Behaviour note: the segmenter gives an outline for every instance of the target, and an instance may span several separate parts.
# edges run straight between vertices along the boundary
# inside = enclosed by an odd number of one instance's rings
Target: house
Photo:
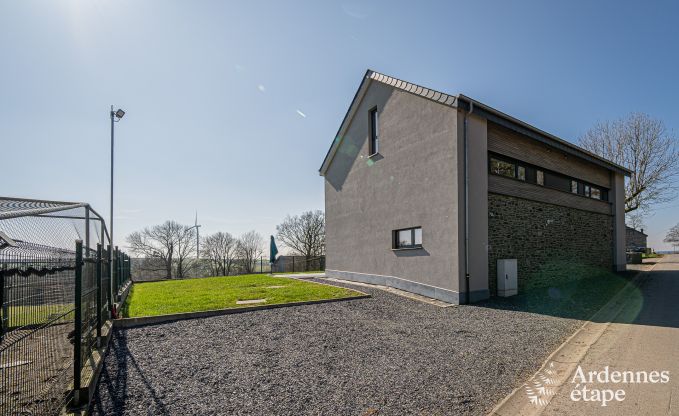
[[[565,261],[621,270],[625,269],[624,178],[630,171],[464,95],[450,95],[368,70],[362,81],[320,168],[325,184],[327,276],[390,286],[456,304],[478,301],[496,294],[496,264],[499,259],[517,259],[519,291],[547,263]]]
[[[641,248],[647,248],[647,236],[644,232],[643,227],[641,230],[637,230],[634,228],[626,226],[626,249],[629,251],[633,251],[637,250]]]

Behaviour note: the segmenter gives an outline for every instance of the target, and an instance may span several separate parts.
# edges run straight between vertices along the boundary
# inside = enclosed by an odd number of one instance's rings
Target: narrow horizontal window
[[[515,178],[516,170],[516,165],[512,163],[493,158],[492,157],[490,162],[491,168],[491,173],[497,175]]]
[[[416,227],[412,228],[397,230],[393,231],[393,249],[422,248],[422,227]]]
[[[501,155],[496,155],[489,152],[489,173],[495,175],[503,176],[523,181],[524,182],[548,188],[570,193],[602,201],[608,201],[608,190],[604,188],[599,188],[564,174],[552,171]]]

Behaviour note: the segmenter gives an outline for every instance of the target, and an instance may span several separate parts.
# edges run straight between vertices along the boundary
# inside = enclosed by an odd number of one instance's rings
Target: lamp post
[[[111,106],[110,114],[111,124],[111,149],[110,154],[111,162],[110,167],[111,171],[110,180],[110,224],[109,222],[110,230],[110,242],[112,246],[114,244],[113,239],[113,200],[114,178],[114,123],[120,121],[126,112],[121,109],[115,110],[112,104]]]

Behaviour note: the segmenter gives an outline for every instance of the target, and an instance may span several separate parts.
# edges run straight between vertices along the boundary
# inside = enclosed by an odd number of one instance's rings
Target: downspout
[[[468,201],[469,195],[469,180],[468,157],[468,116],[472,114],[473,110],[473,101],[469,100],[469,109],[464,117],[464,130],[463,134],[464,138],[464,178],[465,212],[464,216],[465,228],[465,241],[464,245],[465,251],[465,262],[464,260],[465,267],[465,300],[464,304],[470,304],[470,284],[469,261],[469,205]]]

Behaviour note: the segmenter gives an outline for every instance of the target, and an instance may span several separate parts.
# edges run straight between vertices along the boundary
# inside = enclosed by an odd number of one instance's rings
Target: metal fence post
[[[7,315],[8,311],[8,307],[5,303],[5,277],[4,272],[8,266],[5,264],[3,264],[1,269],[0,276],[0,305],[1,309],[0,320],[0,343],[4,337],[5,329],[5,320],[9,321]]]
[[[115,249],[115,267],[116,271],[115,276],[115,289],[114,296],[115,302],[119,302],[119,282],[122,276],[121,277],[120,258],[120,252],[118,246],[116,246]]]
[[[76,407],[80,401],[81,375],[81,366],[82,362],[81,355],[82,327],[82,270],[83,262],[82,255],[83,245],[82,240],[76,240],[75,267],[75,295],[74,300],[75,304],[74,335],[74,393],[73,400]]]
[[[292,272],[296,271],[295,270],[295,258],[293,254],[292,259]]]
[[[90,256],[90,212],[89,207],[85,207],[85,248],[86,252],[85,257],[89,258]]]
[[[97,325],[97,329],[96,333],[97,339],[97,346],[99,347],[101,344],[101,338],[102,318],[101,314],[102,306],[102,290],[101,286],[102,274],[102,247],[100,243],[97,244],[96,261],[96,301],[97,309],[96,313]]]
[[[108,279],[107,296],[107,300],[109,309],[109,313],[112,318],[113,298],[112,294],[113,290],[113,257],[112,246],[109,244],[107,248],[107,255],[108,267],[107,274]]]

